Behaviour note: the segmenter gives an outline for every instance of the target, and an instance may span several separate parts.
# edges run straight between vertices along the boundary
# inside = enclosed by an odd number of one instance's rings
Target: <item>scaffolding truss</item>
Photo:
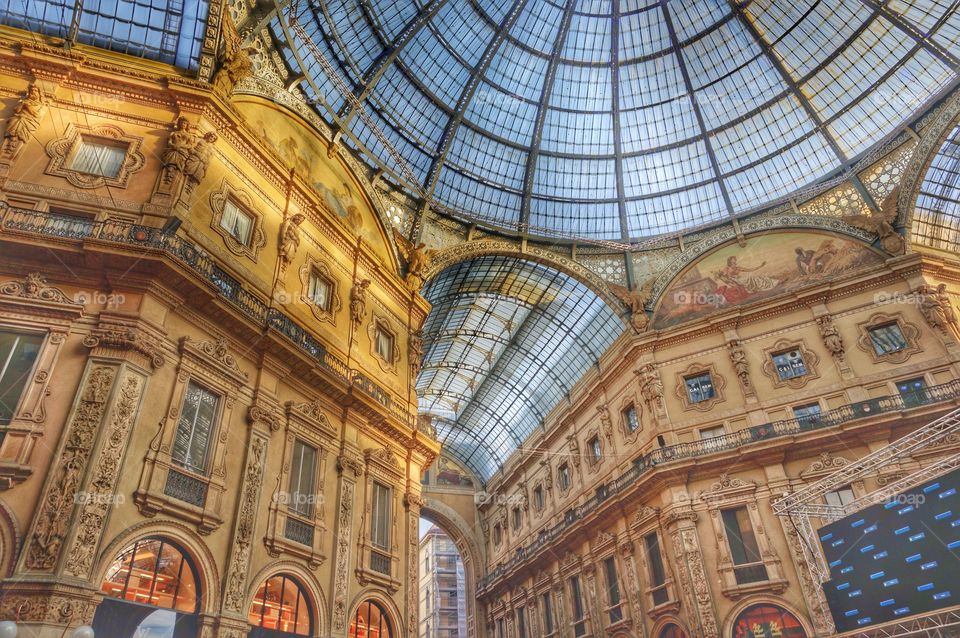
[[[865,478],[878,474],[881,470],[899,465],[919,452],[948,442],[948,437],[960,436],[960,409],[956,409],[890,444],[843,467],[815,482],[774,502],[773,508],[776,515],[787,519],[799,534],[805,560],[820,584],[829,579],[829,570],[819,546],[819,538],[812,519],[817,518],[820,522],[839,519],[875,504],[889,500],[899,494],[960,467],[960,452],[945,455],[843,506],[824,505],[826,494]],[[843,634],[850,637],[878,638],[916,636],[960,637],[960,608],[952,608]],[[818,587],[814,595],[819,599],[808,601],[814,607],[827,608],[822,587]]]

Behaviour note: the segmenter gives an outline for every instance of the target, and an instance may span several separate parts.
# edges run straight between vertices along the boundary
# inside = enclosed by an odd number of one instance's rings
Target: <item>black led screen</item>
[[[825,526],[819,530],[820,541],[830,569],[830,580],[823,585],[838,633],[956,605],[960,599],[960,479],[960,469]]]

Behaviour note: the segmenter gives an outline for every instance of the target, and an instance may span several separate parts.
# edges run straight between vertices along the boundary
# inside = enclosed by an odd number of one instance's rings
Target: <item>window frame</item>
[[[713,363],[704,364],[694,362],[684,370],[675,373],[675,394],[684,407],[684,411],[691,410],[705,412],[710,410],[718,403],[724,401],[724,389],[727,381],[717,371]],[[702,377],[709,377],[713,395],[695,400],[688,388],[688,381]]]
[[[912,355],[921,351],[919,343],[920,330],[918,326],[905,320],[902,313],[875,313],[865,321],[858,324],[860,334],[856,344],[858,348],[869,355],[875,363],[882,363],[901,364],[908,360]],[[897,350],[881,352],[877,350],[872,331],[893,325],[897,326],[906,346]]]

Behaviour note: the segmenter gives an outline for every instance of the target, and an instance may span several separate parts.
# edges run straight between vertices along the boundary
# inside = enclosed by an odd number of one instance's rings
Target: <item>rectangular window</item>
[[[229,199],[224,202],[223,209],[219,224],[221,228],[225,230],[239,243],[245,246],[249,246],[252,233],[253,225],[253,217],[248,213],[240,208],[236,203]]]
[[[534,506],[537,511],[543,511],[545,503],[544,500],[544,492],[542,486],[537,486],[534,490]]]
[[[499,522],[494,525],[493,536],[494,540],[494,544],[498,546],[502,541],[502,528]]]
[[[326,277],[315,271],[311,271],[308,285],[308,296],[311,302],[324,311],[330,311],[332,293],[332,283]]]
[[[394,338],[393,334],[378,325],[375,334],[376,342],[375,344],[377,355],[385,361],[392,363],[394,358]]]
[[[838,507],[843,507],[855,501],[857,499],[849,485],[836,490],[825,493],[824,497],[827,505]]]
[[[821,420],[821,407],[819,403],[813,403],[792,407],[793,414],[801,427],[809,427],[819,424]]]
[[[699,432],[699,438],[702,440],[706,440],[716,438],[725,435],[725,430],[724,426],[720,425],[701,429]]]
[[[772,360],[778,376],[780,380],[786,380],[803,376],[807,374],[807,369],[801,354],[799,350],[791,350],[772,355]]]
[[[634,405],[630,405],[623,411],[622,415],[628,432],[632,433],[639,429],[640,425],[636,409]]]
[[[655,606],[663,604],[668,601],[668,593],[666,587],[666,574],[659,544],[658,536],[656,532],[652,532],[644,537],[644,545],[647,559],[649,576],[652,592],[653,601]]]
[[[517,609],[517,620],[518,638],[527,638],[526,625],[526,612],[525,607],[521,607]]]
[[[542,602],[544,635],[549,636],[553,635],[554,631],[554,621],[552,607],[552,598],[550,592],[545,592],[541,598]]]
[[[923,378],[916,378],[897,382],[897,388],[905,407],[915,407],[927,403],[928,399],[926,388],[926,384]]]
[[[590,451],[592,460],[595,464],[600,461],[602,457],[602,452],[600,440],[598,436],[593,436],[588,443]]]
[[[582,597],[579,578],[578,576],[571,576],[570,581],[571,597],[574,622],[574,633],[577,638],[586,634],[585,612]]]
[[[119,174],[129,148],[127,144],[119,143],[112,143],[106,140],[95,140],[82,136],[79,141],[69,159],[67,168],[73,171],[110,178],[116,178]]]
[[[710,372],[700,374],[685,378],[684,380],[688,396],[691,403],[696,403],[708,400],[714,398],[715,394],[715,390]]]
[[[565,464],[560,465],[558,471],[558,481],[561,491],[565,491],[569,488],[570,484],[570,474],[569,465]]]
[[[221,396],[191,381],[187,386],[181,409],[171,455],[174,463],[191,471],[202,474],[206,473],[210,448]]]
[[[504,621],[501,617],[497,621],[497,632],[498,638],[506,638],[504,628]]]
[[[513,522],[513,530],[519,530],[521,526],[522,519],[521,512],[520,508],[513,508],[512,512]]]
[[[8,425],[13,418],[26,385],[32,375],[32,371],[43,341],[43,335],[0,331],[0,425]]]
[[[307,518],[311,518],[314,513],[315,488],[317,453],[315,448],[297,439],[294,444],[290,468],[289,491],[289,509],[293,512]]]
[[[390,508],[391,489],[378,482],[373,482],[373,496],[371,522],[371,542],[374,547],[386,551],[390,548]]]
[[[738,507],[721,511],[722,518],[733,561],[736,580],[738,584],[745,584],[767,580],[768,576],[760,554],[750,517],[746,507]]]
[[[623,615],[620,603],[620,593],[615,558],[611,556],[604,560],[604,566],[607,588],[609,607],[609,619],[611,624],[615,624],[623,619]]]
[[[899,326],[895,321],[868,329],[871,342],[877,355],[884,355],[900,351],[906,349],[908,345]]]

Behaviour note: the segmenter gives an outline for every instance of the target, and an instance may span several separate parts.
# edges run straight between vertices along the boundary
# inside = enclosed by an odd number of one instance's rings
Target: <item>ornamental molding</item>
[[[695,410],[703,412],[709,411],[718,403],[724,401],[723,389],[726,385],[725,379],[717,372],[714,363],[705,364],[694,361],[685,370],[675,373],[675,395],[680,400],[684,410]],[[695,402],[690,399],[686,384],[686,380],[691,377],[698,376],[705,374],[709,375],[713,389],[713,396],[707,399]]]
[[[819,362],[819,356],[807,346],[806,341],[802,339],[798,340],[780,339],[772,346],[764,349],[764,358],[761,368],[761,372],[768,377],[776,388],[787,387],[794,389],[800,389],[813,379],[819,378],[818,366]],[[800,353],[805,370],[805,374],[784,379],[780,377],[773,361],[773,356],[794,350]]]
[[[304,421],[308,424],[313,426],[329,436],[336,436],[336,429],[331,423],[319,401],[314,400],[312,401],[300,402],[288,401],[285,405],[285,412],[288,418],[295,418]]]
[[[213,341],[206,340],[200,341],[187,336],[180,339],[180,353],[190,355],[216,369],[226,376],[238,386],[245,384],[248,378],[248,374],[240,369],[237,360],[228,350],[227,340],[221,337]]]
[[[165,366],[166,358],[160,345],[151,337],[146,335],[142,330],[118,325],[99,327],[81,341],[86,348],[101,348],[119,351],[131,351],[141,355],[147,359],[153,368],[159,368]]]
[[[920,342],[921,331],[917,325],[907,321],[902,313],[875,313],[866,320],[857,324],[859,334],[856,344],[859,349],[871,356],[875,364],[883,362],[894,364],[901,364],[905,362],[913,355],[923,351]],[[885,325],[894,323],[898,326],[907,346],[903,349],[879,355],[873,345],[869,330]]]
[[[843,457],[835,456],[829,451],[825,451],[820,453],[819,457],[806,468],[799,473],[800,478],[807,480],[824,476],[848,465],[850,461]]]
[[[656,309],[660,298],[675,277],[696,261],[707,253],[734,241],[743,241],[753,234],[762,234],[778,230],[818,230],[845,235],[859,240],[870,246],[874,239],[873,235],[847,225],[840,217],[833,217],[792,214],[767,217],[754,217],[738,221],[740,232],[739,236],[734,226],[724,226],[708,234],[700,241],[687,247],[674,258],[657,276],[652,288],[649,306]]]
[[[247,419],[249,424],[253,426],[259,423],[266,425],[271,433],[279,430],[281,426],[281,420],[271,407],[256,403],[249,406],[247,412]]]
[[[38,272],[27,273],[23,280],[12,280],[0,285],[0,295],[25,300],[46,302],[59,305],[75,307],[79,313],[84,305],[78,301],[67,296],[62,290],[48,284],[47,279]]]
[[[328,262],[324,259],[308,254],[304,263],[299,270],[299,276],[301,287],[300,301],[308,306],[316,319],[322,322],[327,322],[336,327],[336,318],[342,307],[342,302],[339,294],[340,284]],[[321,307],[308,295],[310,278],[314,272],[328,282],[330,286],[330,299],[328,308]]]
[[[240,256],[244,256],[256,262],[260,251],[267,243],[263,229],[263,216],[257,211],[249,194],[245,191],[231,185],[225,178],[219,189],[210,193],[209,200],[212,213],[210,227],[221,236],[228,249],[233,253]],[[246,244],[240,242],[222,226],[221,222],[227,201],[232,201],[241,211],[249,216],[251,220],[250,236]]]
[[[63,136],[47,143],[45,150],[50,159],[45,171],[49,175],[63,178],[77,188],[90,189],[108,186],[122,189],[126,188],[132,175],[142,169],[145,164],[145,158],[140,149],[143,139],[126,135],[119,127],[108,125],[88,126],[80,124],[69,123]],[[110,143],[117,145],[126,145],[125,155],[116,176],[105,176],[89,173],[84,173],[68,168],[68,160],[78,149],[85,137],[94,141]]]
[[[485,239],[481,240],[463,242],[442,250],[433,256],[429,268],[424,271],[425,280],[432,279],[445,269],[455,264],[483,256],[494,255],[514,257],[542,264],[566,274],[583,283],[608,304],[622,320],[625,312],[623,304],[610,288],[607,282],[594,272],[573,259],[533,246],[527,245],[525,249],[511,242]]]
[[[631,519],[630,524],[632,528],[642,528],[647,526],[658,519],[660,514],[660,508],[655,507],[641,506],[635,513]]]

